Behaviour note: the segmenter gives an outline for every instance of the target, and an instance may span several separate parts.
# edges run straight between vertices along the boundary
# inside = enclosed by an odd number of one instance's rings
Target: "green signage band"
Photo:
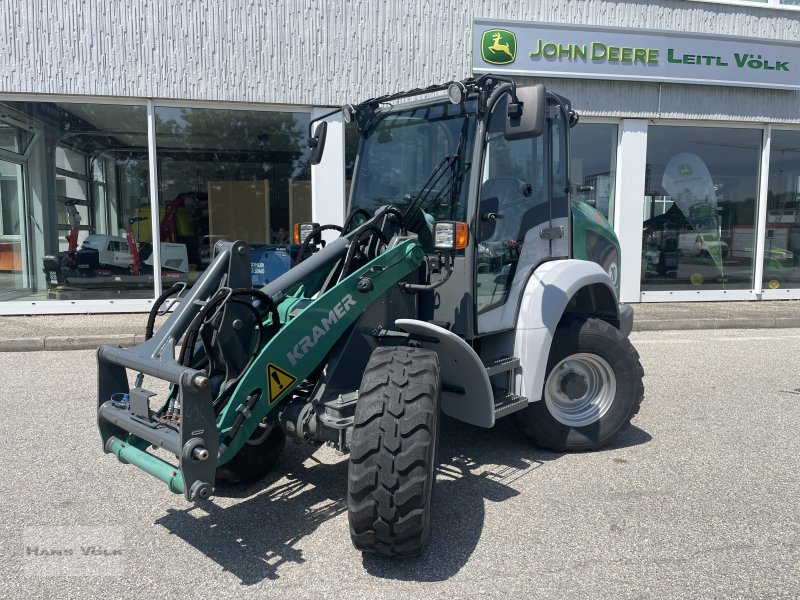
[[[778,40],[636,28],[477,19],[473,20],[472,41],[472,69],[475,74],[493,73],[509,75],[559,77],[580,79],[640,81],[800,90],[800,81],[796,74],[800,68],[800,43],[793,40]]]

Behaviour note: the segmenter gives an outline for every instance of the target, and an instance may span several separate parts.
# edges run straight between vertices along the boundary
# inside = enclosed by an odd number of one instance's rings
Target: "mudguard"
[[[516,393],[526,397],[531,402],[540,401],[550,349],[556,329],[572,297],[583,287],[595,284],[605,285],[617,297],[610,277],[597,263],[581,260],[566,259],[547,262],[537,268],[528,281],[521,300],[516,329],[482,338],[482,358],[486,360],[503,356],[517,356],[520,360],[520,368],[516,377]]]
[[[394,322],[398,329],[436,341],[421,341],[420,345],[424,348],[436,351],[439,357],[442,381],[441,408],[445,414],[470,424],[491,428],[494,424],[494,401],[490,383],[485,367],[480,358],[464,340],[450,331],[430,323],[412,319],[398,319]]]

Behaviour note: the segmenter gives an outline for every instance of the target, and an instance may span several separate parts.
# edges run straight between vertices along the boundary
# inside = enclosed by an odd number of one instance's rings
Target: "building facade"
[[[571,179],[581,187],[581,197],[606,215],[618,233],[622,248],[621,297],[626,302],[693,300],[800,298],[800,49],[800,1],[747,2],[554,0],[413,2],[218,0],[171,3],[154,0],[2,0],[0,45],[0,314],[131,311],[147,310],[165,285],[195,280],[210,261],[217,239],[246,239],[254,248],[254,282],[284,268],[288,259],[273,250],[288,244],[292,222],[342,223],[355,136],[336,115],[329,120],[324,162],[312,168],[305,140],[310,120],[338,105],[401,90],[468,77],[495,67],[523,83],[538,81],[571,100],[582,120],[571,132]]]

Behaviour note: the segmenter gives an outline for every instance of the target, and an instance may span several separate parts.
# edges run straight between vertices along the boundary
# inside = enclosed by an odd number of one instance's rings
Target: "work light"
[[[468,242],[468,228],[466,223],[453,221],[437,221],[434,225],[434,248],[442,250],[459,250],[465,248]]]
[[[348,124],[352,122],[355,116],[356,110],[352,104],[346,104],[342,106],[342,110],[343,118],[344,122]]]
[[[313,231],[319,225],[315,223],[307,222],[305,223],[294,223],[294,229],[293,236],[295,244],[299,244],[303,243],[306,239]]]
[[[459,104],[463,101],[466,94],[466,89],[465,85],[461,82],[452,82],[447,89],[447,93],[449,101],[453,104]]]

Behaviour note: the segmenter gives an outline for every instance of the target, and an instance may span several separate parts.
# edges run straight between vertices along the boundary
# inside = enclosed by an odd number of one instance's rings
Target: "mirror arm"
[[[332,111],[321,115],[309,121],[308,128],[308,134],[307,136],[309,140],[314,139],[314,137],[312,134],[312,128],[313,124],[319,121],[326,119],[331,116],[341,112],[341,107],[340,107]],[[314,147],[310,144],[309,142],[309,147]]]

